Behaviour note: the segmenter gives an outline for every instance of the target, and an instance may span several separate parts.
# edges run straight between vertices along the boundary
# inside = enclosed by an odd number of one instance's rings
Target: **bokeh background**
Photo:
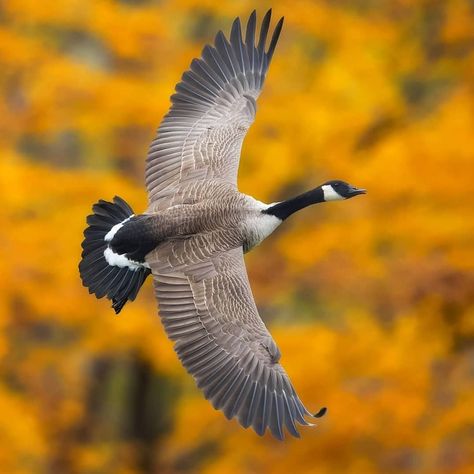
[[[474,2],[463,0],[242,1],[9,0],[0,2],[0,328],[0,471],[5,474],[30,473],[130,474],[153,473],[473,473],[474,459],[474,22]],[[234,16],[246,17],[257,6],[260,19],[269,6],[287,20],[259,104],[257,119],[245,142],[239,180],[241,189],[266,202],[278,201],[335,177],[369,189],[369,195],[346,202],[315,206],[292,218],[246,259],[257,303],[283,354],[283,362],[304,402],[314,411],[325,405],[330,410],[315,428],[302,428],[302,438],[279,443],[268,436],[261,438],[212,410],[180,365],[158,319],[150,281],[117,318],[106,301],[97,301],[82,288],[77,269],[85,218],[95,200],[121,195],[139,212],[147,206],[143,177],[146,150],[167,107],[174,85],[195,56],[220,28],[228,32]]]

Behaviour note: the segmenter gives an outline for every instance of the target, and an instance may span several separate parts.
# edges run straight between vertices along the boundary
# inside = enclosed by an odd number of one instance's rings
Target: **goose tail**
[[[93,213],[87,217],[87,227],[84,232],[84,239],[82,243],[82,252],[79,270],[83,285],[98,298],[106,297],[112,301],[112,307],[117,315],[128,300],[133,301],[136,297],[140,288],[147,277],[151,272],[146,262],[139,262],[129,259],[126,254],[118,254],[112,250],[110,243],[114,236],[134,215],[132,208],[122,199],[116,195],[112,202],[100,200],[92,206]]]

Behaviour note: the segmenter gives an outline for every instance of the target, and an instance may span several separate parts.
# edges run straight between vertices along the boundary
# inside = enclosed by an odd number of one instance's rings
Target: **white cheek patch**
[[[336,192],[332,186],[330,185],[323,185],[322,188],[324,195],[324,199],[325,201],[329,201],[344,200],[345,198]]]
[[[112,249],[108,247],[104,252],[104,256],[108,264],[112,266],[117,266],[123,268],[127,268],[131,270],[135,271],[143,267],[150,268],[147,262],[143,263],[134,261],[129,259],[123,254],[118,254],[112,251]]]

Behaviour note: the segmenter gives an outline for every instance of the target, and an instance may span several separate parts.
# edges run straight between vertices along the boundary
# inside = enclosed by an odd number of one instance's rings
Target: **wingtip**
[[[225,39],[225,35],[223,31],[222,30],[218,30],[218,31],[215,36],[215,41],[216,43],[219,38]]]
[[[274,427],[276,426],[270,426],[269,424],[269,431],[273,437],[279,441],[284,441],[285,437],[284,433],[283,428],[282,426]]]
[[[256,24],[257,16],[257,14],[256,9],[254,9],[249,16],[247,23],[248,25],[252,23]]]
[[[272,58],[275,49],[282,30],[284,20],[283,16],[278,22],[275,28],[274,29],[270,43],[270,44],[267,51],[268,62],[270,62]]]
[[[241,26],[241,24],[240,17],[237,17],[233,20],[231,29],[233,30],[234,29]]]
[[[322,407],[318,412],[313,415],[314,418],[322,418],[327,412],[327,407]]]
[[[267,21],[265,22],[270,22],[272,14],[272,8],[268,8],[270,9],[265,13],[263,20],[264,22]]]
[[[263,24],[265,23],[269,25],[271,21],[272,13],[272,8],[270,8],[265,14],[263,18],[262,23]]]
[[[251,54],[252,55],[252,59],[253,61],[253,51],[255,39],[256,19],[256,10],[253,10],[248,19],[246,28],[245,41],[247,48],[251,48],[249,54]]]

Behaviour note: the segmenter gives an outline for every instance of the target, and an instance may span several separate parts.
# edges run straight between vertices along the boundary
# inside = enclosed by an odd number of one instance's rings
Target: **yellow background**
[[[468,0],[294,1],[255,2],[243,1],[8,0],[0,3],[0,429],[0,473],[32,473],[129,474],[136,473],[472,473],[474,464],[474,4]],[[328,413],[315,428],[301,428],[302,438],[279,442],[266,435],[263,439],[212,410],[181,367],[159,321],[150,281],[117,318],[106,301],[98,301],[81,286],[77,268],[85,219],[94,201],[119,194],[139,212],[147,205],[143,179],[146,150],[168,106],[173,87],[190,62],[221,27],[227,33],[234,16],[246,18],[256,6],[260,20],[270,5],[276,17],[285,15],[285,25],[258,106],[257,120],[245,141],[239,179],[241,190],[267,202],[278,201],[336,177],[368,190],[368,195],[345,202],[324,204],[300,212],[246,258],[257,303],[283,353],[282,361],[304,403],[313,411],[327,405]]]

